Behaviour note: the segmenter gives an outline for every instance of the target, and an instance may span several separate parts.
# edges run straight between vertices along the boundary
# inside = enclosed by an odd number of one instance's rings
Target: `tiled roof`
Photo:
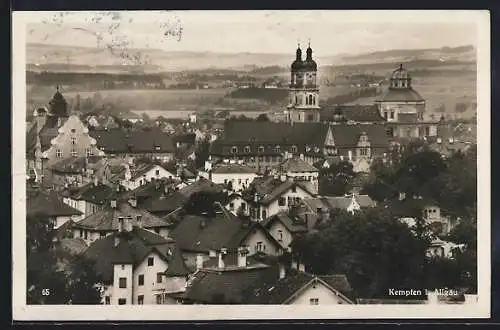
[[[39,133],[40,140],[42,152],[50,148],[52,139],[58,136],[58,124],[59,118],[55,116],[47,116],[46,119],[45,125],[41,129]],[[63,118],[62,118],[63,123],[67,119]]]
[[[96,204],[107,204],[111,200],[117,197],[117,191],[110,186],[98,183],[97,187],[94,183],[90,183],[80,187],[72,187],[67,189],[64,194],[72,199],[77,200],[84,200]]]
[[[307,232],[310,228],[314,227],[314,225],[317,220],[317,216],[310,214],[305,214],[297,215],[294,220],[287,212],[281,212],[269,218],[264,220],[262,224],[265,228],[269,229],[275,221],[279,221],[292,233],[300,233]],[[306,220],[306,215],[307,217],[307,223]]]
[[[195,273],[192,280],[185,293],[183,298],[188,301],[201,303],[222,304],[241,304],[246,302],[246,293],[247,289],[256,283],[264,281],[271,281],[277,277],[278,271],[273,267],[256,267],[258,268],[223,270],[225,271],[203,269]]]
[[[418,121],[418,117],[416,113],[399,113],[398,116],[398,122],[401,123],[417,123]]]
[[[303,160],[299,158],[294,157],[292,158],[287,159],[278,166],[284,171],[287,172],[297,173],[298,172],[318,172],[318,169]]]
[[[330,108],[326,108],[322,109],[320,115],[322,121],[335,121],[335,115],[341,115],[342,118],[347,121],[362,122],[385,122],[385,119],[381,116],[377,105],[341,105]]]
[[[397,102],[404,101],[417,102],[424,101],[423,97],[416,91],[412,88],[402,89],[403,88],[393,89],[390,88],[376,100],[379,102]]]
[[[86,157],[68,157],[57,162],[51,166],[51,170],[58,173],[81,173],[86,166]],[[101,157],[95,156],[87,157],[87,167],[92,167],[101,160]]]
[[[129,232],[115,233],[104,238],[99,239],[92,243],[82,256],[96,261],[95,267],[97,272],[102,275],[105,283],[112,283],[113,279],[113,264],[132,264],[136,267],[151,251],[157,251],[162,258],[167,261],[168,267],[167,272],[178,276],[183,275],[187,275],[189,271],[183,261],[179,251],[176,247],[175,241],[163,237],[145,229],[135,227]],[[115,247],[115,236],[120,237],[119,244]]]
[[[38,214],[43,214],[52,217],[58,216],[62,216],[81,215],[82,213],[66,204],[57,196],[53,193],[48,192],[41,190],[33,190],[27,192],[27,202],[26,200],[27,214],[28,216]]]
[[[359,124],[354,125],[344,124],[337,125],[331,125],[335,146],[340,147],[356,147],[360,137],[363,132],[367,134],[368,139],[372,147],[385,148],[389,148],[389,139],[384,125],[375,124],[371,125]]]
[[[133,224],[137,225],[136,216],[140,215],[142,220],[142,226],[145,228],[151,228],[168,227],[170,224],[163,220],[144,210],[133,208],[130,205],[123,203],[116,209],[108,207],[89,216],[81,220],[75,224],[75,227],[80,228],[91,229],[97,231],[117,231],[119,227],[118,222],[118,218],[121,217],[125,218],[131,215]]]
[[[91,131],[90,135],[97,140],[97,146],[105,152],[116,153],[171,153],[175,152],[175,147],[170,135],[156,128],[144,130],[135,130],[128,132],[126,130],[120,129],[99,130]]]
[[[267,176],[254,179],[248,191],[244,192],[244,198],[247,200],[253,200],[254,196],[248,192],[254,192],[258,194],[260,198],[259,203],[264,205],[268,205],[294,186],[300,187],[310,194],[314,195],[307,186],[299,182],[289,179],[282,181],[271,176]]]
[[[323,197],[305,198],[304,201],[314,212],[319,208],[326,209],[346,209],[351,204],[353,196],[321,196]],[[354,195],[355,201],[363,208],[371,207],[375,207],[376,203],[367,195]]]
[[[350,302],[352,295],[352,289],[345,275],[333,275],[317,276],[303,272],[291,271],[291,273],[281,279],[276,279],[266,282],[262,281],[255,284],[247,290],[247,304],[272,304],[277,305],[282,304],[286,304],[302,289],[316,282],[318,282],[329,287],[345,296]]]
[[[215,165],[212,170],[212,173],[221,174],[241,174],[252,173],[256,173],[255,169],[249,166],[242,164],[227,164],[221,163]]]

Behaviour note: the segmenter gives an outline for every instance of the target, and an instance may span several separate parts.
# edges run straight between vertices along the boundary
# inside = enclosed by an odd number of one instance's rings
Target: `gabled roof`
[[[131,178],[132,180],[136,180],[137,178],[141,177],[148,172],[153,169],[157,167],[161,168],[165,170],[162,166],[155,164],[139,164],[136,168],[131,171],[132,176]]]
[[[336,115],[341,117],[344,121],[351,121],[359,123],[385,122],[385,119],[381,116],[377,105],[339,105],[339,106],[324,108],[321,111],[320,115],[322,121],[336,121]]]
[[[279,245],[259,223],[247,221],[239,218],[228,211],[223,207],[219,207],[219,211],[212,217],[200,215],[187,215],[181,216],[178,225],[172,230],[171,235],[178,242],[178,246],[183,250],[187,251],[207,253],[211,250],[218,250],[222,248],[235,249],[241,246],[243,241],[254,231],[260,231],[272,242],[279,248]]]
[[[75,200],[82,200],[96,204],[102,205],[107,203],[111,200],[117,198],[117,194],[116,190],[109,186],[99,183],[95,186],[94,183],[89,183],[85,185],[80,187],[73,187],[69,188],[63,192],[65,196]]]
[[[376,147],[381,148],[388,148],[390,145],[386,130],[384,125],[376,124],[371,125],[359,124],[350,125],[348,124],[340,124],[336,125],[331,125],[335,146],[340,147],[356,147],[362,133],[366,133],[369,142],[372,148]]]
[[[376,203],[367,195],[359,195],[355,194],[354,196],[325,196],[310,198],[305,198],[304,201],[313,211],[315,211],[320,208],[324,210],[331,209],[343,209],[345,210],[351,205],[353,198],[362,208],[375,207]]]
[[[303,233],[308,231],[310,227],[314,227],[311,224],[307,224],[304,215],[298,216],[294,219],[286,212],[281,212],[277,214],[264,220],[262,224],[265,228],[270,229],[273,223],[277,221],[280,221],[290,233],[294,234],[297,233]],[[307,215],[308,219],[315,220],[312,215]]]
[[[212,169],[212,173],[219,174],[255,174],[256,170],[253,168],[247,165],[243,164],[229,164],[220,163],[215,165]]]
[[[247,289],[256,283],[264,281],[271,281],[277,277],[278,271],[273,267],[255,267],[257,268],[244,269],[218,270],[202,269],[194,274],[191,282],[183,296],[184,300],[192,302],[218,304],[241,304],[246,302],[246,293]]]
[[[116,153],[171,153],[175,152],[175,147],[170,135],[156,128],[144,130],[137,130],[127,131],[118,127],[118,129],[100,130],[91,131],[90,135],[97,140],[97,146],[105,152]]]
[[[349,303],[352,303],[352,289],[345,275],[332,275],[316,276],[308,273],[294,271],[281,279],[276,279],[266,282],[260,282],[256,283],[246,291],[247,299],[245,303],[250,304],[272,304],[276,305],[289,303],[298,294],[303,290],[315,283],[321,284],[333,291],[334,293],[339,294]]]
[[[250,191],[253,191],[258,194],[260,198],[259,203],[264,205],[268,205],[278,198],[284,193],[290,189],[295,186],[299,187],[307,192],[311,195],[314,195],[314,193],[310,191],[309,187],[299,182],[289,179],[282,181],[271,176],[267,176],[254,179],[249,190],[243,194],[246,200],[253,200],[254,196],[249,194]]]
[[[113,283],[113,268],[114,264],[132,264],[135,268],[150,252],[155,252],[167,262],[169,268],[165,271],[178,275],[187,275],[189,271],[184,262],[179,262],[180,251],[176,247],[175,241],[163,237],[155,233],[142,228],[134,227],[132,231],[128,232],[115,233],[104,238],[99,239],[93,242],[83,254],[84,257],[94,260],[96,271],[102,275],[105,283]],[[115,237],[119,237],[119,244],[115,247]]]
[[[27,216],[38,214],[42,214],[51,217],[64,216],[81,215],[82,213],[78,210],[73,208],[66,204],[57,196],[53,193],[45,191],[40,189],[41,190],[27,190],[27,199],[26,203],[27,211]]]
[[[288,173],[289,172],[295,173],[306,172],[318,172],[318,169],[301,159],[296,157],[291,158],[287,159],[279,165],[278,166],[281,170]]]
[[[158,228],[171,226],[168,222],[144,210],[131,207],[129,204],[123,203],[117,209],[108,207],[89,216],[81,220],[74,225],[74,227],[79,228],[89,229],[97,231],[116,231],[119,229],[118,220],[119,216],[125,218],[130,216],[133,224],[137,225],[136,217],[140,214],[142,221],[142,226],[145,228]]]

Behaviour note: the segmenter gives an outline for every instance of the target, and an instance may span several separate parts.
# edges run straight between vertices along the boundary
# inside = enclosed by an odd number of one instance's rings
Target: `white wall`
[[[124,180],[120,183],[128,190],[133,190],[137,188],[142,185],[146,184],[146,182],[150,182],[154,177],[154,179],[169,178],[176,178],[176,176],[160,166],[156,165],[140,177],[136,178],[133,180]],[[160,171],[158,175],[156,175],[156,170]]]
[[[291,243],[293,239],[292,235],[289,230],[285,227],[281,221],[277,221],[275,220],[271,227],[270,229],[269,227],[269,233],[280,243],[283,248],[287,249]],[[281,240],[280,239],[280,230],[282,235]]]
[[[232,187],[234,191],[238,192],[243,190],[245,185],[247,188],[251,182],[258,176],[256,173],[212,173],[211,181],[217,184],[224,184],[226,180],[232,182]]]
[[[287,304],[302,305],[310,305],[310,299],[314,298],[318,299],[318,305],[327,305],[334,304],[332,305],[343,304],[347,304],[349,303],[337,295],[321,283],[317,282],[315,286],[311,285],[296,297]]]
[[[257,252],[256,249],[257,242],[262,242],[264,249],[262,252],[264,252],[269,255],[277,255],[279,254],[279,250],[275,247],[261,230],[257,230],[255,233],[251,234],[247,237],[243,243],[243,245],[247,245],[248,246],[250,251],[248,255],[251,255]]]
[[[121,297],[126,299],[126,304],[129,305],[133,303],[132,301],[133,285],[132,281],[133,277],[133,264],[127,264],[123,265],[117,264],[113,266],[114,271],[113,272],[113,292],[111,298],[111,305],[118,305],[118,301]],[[127,278],[127,288],[119,288],[119,277],[123,277]]]
[[[133,296],[133,303],[137,304],[138,295],[144,295],[144,304],[156,304],[156,298],[153,292],[160,292],[159,290],[167,288],[166,279],[163,275],[162,283],[157,283],[157,273],[164,273],[168,266],[167,263],[156,253],[152,252],[135,268],[133,276],[134,291]],[[138,280],[140,274],[144,275],[144,285],[140,286]],[[148,266],[148,258],[154,258],[154,262],[153,266]]]
[[[280,207],[279,202],[279,198],[278,198],[266,207],[262,206],[261,207],[259,220],[263,220],[262,213],[263,210],[266,210],[266,217],[270,217],[282,211],[286,211],[289,209],[288,202],[288,197],[294,198],[298,197],[302,199],[312,197],[314,197],[300,187],[296,187],[296,192],[293,192],[291,188],[280,196],[285,198],[285,205]]]
[[[237,214],[237,213],[243,202],[245,205],[245,212],[248,212],[248,203],[240,197],[233,199],[227,204],[225,208],[235,214]],[[232,204],[232,208],[231,206]]]

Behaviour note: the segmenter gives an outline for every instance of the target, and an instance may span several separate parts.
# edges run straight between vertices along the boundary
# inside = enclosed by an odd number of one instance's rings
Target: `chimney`
[[[201,255],[197,255],[196,258],[196,270],[198,270],[202,268],[203,268],[203,256]]]
[[[143,228],[143,223],[142,216],[143,215],[139,214],[137,215],[136,216],[136,221],[137,225],[139,228]]]
[[[301,272],[305,272],[305,265],[303,263],[299,263],[298,266],[298,271]]]
[[[222,248],[218,255],[218,268],[220,269],[224,269],[225,267],[224,259],[227,252],[227,250],[223,248]]]
[[[93,182],[94,186],[98,186],[98,180],[97,176],[94,175]]]
[[[123,232],[124,230],[124,218],[122,217],[118,217],[118,230],[119,232]]]
[[[116,209],[117,207],[117,203],[116,199],[112,199],[110,202],[110,204],[111,208]]]
[[[286,175],[282,174],[280,176],[280,180],[281,182],[285,182],[287,178]]]
[[[278,268],[279,272],[278,277],[279,275],[279,279],[282,279],[286,277],[286,268],[284,264],[282,263],[278,263]]]
[[[114,247],[117,247],[119,245],[120,241],[120,234],[118,233],[117,232],[114,236]]]
[[[247,266],[247,259],[248,249],[245,247],[239,247],[238,250],[238,254],[237,265],[239,268],[243,268]]]
[[[254,202],[258,203],[257,202],[259,201],[259,197],[257,193],[254,193]]]
[[[130,205],[134,208],[137,208],[137,200],[135,196],[133,196],[129,201]]]

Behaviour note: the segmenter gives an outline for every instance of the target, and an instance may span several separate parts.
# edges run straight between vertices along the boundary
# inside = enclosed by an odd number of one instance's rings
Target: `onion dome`
[[[317,66],[316,62],[312,59],[312,49],[309,44],[309,46],[306,51],[306,60],[304,61],[303,68],[306,71],[317,71]]]
[[[302,56],[302,50],[300,49],[300,45],[298,45],[298,47],[296,51],[296,58],[294,62],[292,63],[291,67],[292,71],[297,71],[301,69],[303,65]]]

